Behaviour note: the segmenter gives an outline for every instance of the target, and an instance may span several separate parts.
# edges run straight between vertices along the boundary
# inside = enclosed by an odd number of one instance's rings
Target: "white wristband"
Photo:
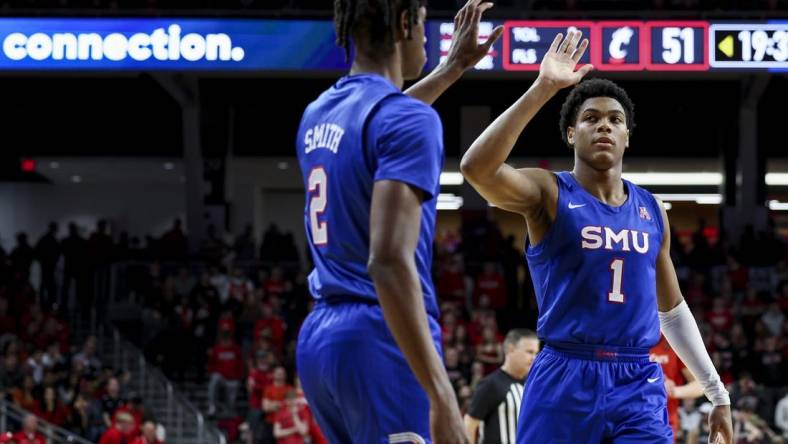
[[[679,305],[667,312],[658,312],[662,332],[674,351],[703,387],[705,395],[714,406],[723,405],[730,405],[729,395],[714,366],[705,347],[694,318],[685,301],[683,300]]]

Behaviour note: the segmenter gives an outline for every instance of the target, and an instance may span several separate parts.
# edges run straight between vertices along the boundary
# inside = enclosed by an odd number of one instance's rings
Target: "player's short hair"
[[[426,0],[334,0],[334,21],[337,38],[336,43],[345,50],[346,59],[350,60],[350,39],[358,40],[363,38],[370,46],[374,54],[382,56],[389,56],[394,50],[394,30],[403,11],[408,11],[408,18],[407,37],[411,39],[411,29],[418,17],[418,9],[426,4]]]
[[[606,79],[595,78],[583,81],[574,87],[565,100],[560,111],[560,120],[559,124],[562,140],[568,145],[570,145],[567,136],[567,128],[575,125],[580,107],[588,98],[603,97],[609,97],[614,99],[620,103],[624,109],[625,113],[627,127],[631,134],[635,126],[634,115],[634,104],[624,89],[613,82]]]
[[[515,346],[522,339],[538,339],[537,334],[533,331],[529,329],[521,328],[517,328],[509,331],[505,337],[504,342],[504,347],[511,346]]]

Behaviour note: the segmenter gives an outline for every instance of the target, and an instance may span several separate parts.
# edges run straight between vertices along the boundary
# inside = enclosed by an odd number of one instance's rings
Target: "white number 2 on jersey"
[[[616,258],[611,262],[610,267],[613,274],[612,277],[612,289],[608,294],[608,301],[614,303],[624,303],[625,298],[622,292],[623,269],[624,265],[624,260],[620,258]]]
[[[325,211],[327,204],[327,176],[323,167],[316,167],[311,170],[308,180],[308,189],[311,198],[309,204],[309,218],[313,244],[319,246],[327,244],[328,238],[328,231],[327,222],[323,221],[319,221],[318,217]]]

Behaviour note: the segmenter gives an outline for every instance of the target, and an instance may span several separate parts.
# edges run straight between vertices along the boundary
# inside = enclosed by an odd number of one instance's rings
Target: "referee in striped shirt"
[[[504,340],[505,360],[501,367],[481,380],[474,391],[468,413],[464,417],[465,425],[471,444],[514,444],[520,406],[523,394],[523,383],[539,350],[539,340],[533,331],[526,329],[515,329],[508,332]]]

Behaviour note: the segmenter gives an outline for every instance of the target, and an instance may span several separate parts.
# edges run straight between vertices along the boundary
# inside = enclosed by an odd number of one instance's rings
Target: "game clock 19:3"
[[[717,68],[788,68],[788,23],[760,24],[718,24],[710,25],[710,42],[711,66]]]

